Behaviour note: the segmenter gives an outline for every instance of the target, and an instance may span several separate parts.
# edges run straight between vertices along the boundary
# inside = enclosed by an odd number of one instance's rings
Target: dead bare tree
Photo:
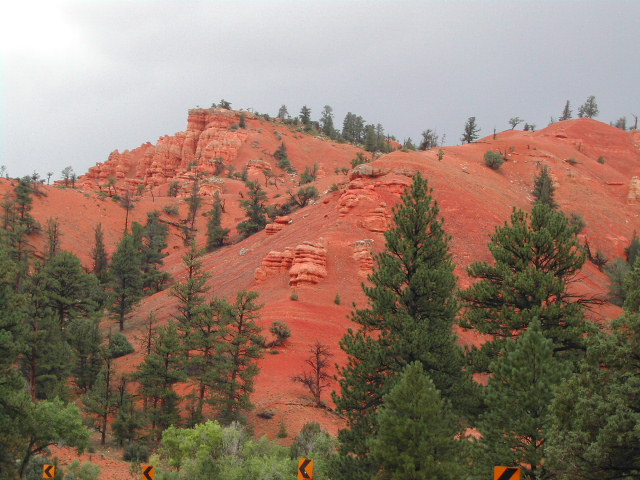
[[[315,344],[309,349],[310,356],[305,362],[311,369],[303,372],[302,374],[292,377],[292,381],[301,383],[307,387],[312,394],[317,407],[324,408],[325,406],[321,398],[323,390],[329,387],[331,378],[327,371],[329,366],[329,360],[332,355],[328,346],[323,344],[316,340]]]

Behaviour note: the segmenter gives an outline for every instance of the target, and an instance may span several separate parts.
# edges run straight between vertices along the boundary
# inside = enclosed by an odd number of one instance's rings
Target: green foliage
[[[351,160],[351,167],[354,168],[359,165],[362,164],[368,163],[372,160],[366,158],[363,152],[358,152],[355,158]]]
[[[577,235],[582,232],[586,226],[586,222],[583,217],[579,213],[571,212],[568,219],[570,227],[574,229]]]
[[[578,116],[581,118],[585,117],[588,118],[592,118],[598,116],[599,110],[594,96],[589,96],[583,105],[581,105],[578,112]]]
[[[325,105],[321,116],[320,123],[320,127],[323,134],[332,139],[336,138],[338,134],[334,126],[333,117],[333,109],[329,105]]]
[[[99,480],[101,471],[99,466],[94,464],[90,461],[81,463],[80,460],[74,460],[66,469],[64,476],[65,480]]]
[[[465,328],[471,328],[494,337],[473,353],[475,366],[479,371],[488,371],[488,361],[495,359],[503,348],[505,341],[516,336],[528,328],[529,323],[535,318],[539,318],[545,336],[553,341],[555,353],[566,357],[574,357],[584,351],[583,335],[590,329],[583,319],[583,307],[582,302],[566,293],[567,285],[582,268],[586,257],[575,235],[575,228],[571,226],[562,212],[556,211],[543,204],[536,204],[531,215],[515,208],[509,223],[497,228],[490,241],[489,248],[495,260],[493,265],[483,262],[473,263],[467,270],[470,277],[479,281],[461,293],[466,309],[460,324]]]
[[[574,166],[579,162],[573,157],[570,158],[565,160],[565,162],[570,164],[570,165]]]
[[[160,211],[152,211],[147,214],[147,222],[141,232],[141,241],[139,245],[142,265],[143,289],[149,293],[155,293],[163,289],[170,277],[168,273],[160,271],[160,267],[164,264],[163,260],[168,254],[163,251],[168,247],[167,240],[169,230],[168,225],[160,220]]]
[[[600,156],[599,158],[598,156],[597,162],[601,164],[605,164],[606,162],[606,160],[604,156]]]
[[[559,207],[555,200],[554,196],[555,188],[548,167],[543,165],[539,174],[534,177],[534,187],[532,194],[536,200],[535,203],[547,204],[550,208],[555,209]]]
[[[369,279],[372,285],[362,287],[370,302],[368,308],[356,309],[352,314],[352,321],[360,325],[359,331],[350,330],[342,339],[340,345],[348,356],[347,364],[339,369],[341,395],[333,395],[338,412],[345,417],[349,430],[340,431],[341,453],[341,469],[364,474],[370,467],[368,438],[376,433],[375,413],[383,402],[382,397],[389,392],[398,375],[408,363],[419,361],[442,394],[453,402],[457,414],[471,414],[476,399],[474,386],[464,370],[463,357],[452,329],[458,306],[455,296],[456,284],[449,246],[449,236],[445,233],[436,202],[432,198],[426,181],[417,173],[411,186],[394,209],[394,227],[385,233],[386,249],[375,257],[376,266]]]
[[[300,175],[300,185],[313,182],[317,179],[318,168],[318,164],[314,164],[313,168],[305,167],[305,168],[304,172]]]
[[[299,298],[298,295],[297,291],[294,289],[291,294],[290,296],[290,300],[294,301],[298,301]]]
[[[111,336],[111,340],[108,349],[108,355],[113,359],[135,352],[133,345],[129,341],[125,335],[120,332],[117,332]]]
[[[421,133],[423,138],[421,144],[420,142],[419,150],[427,150],[432,148],[436,148],[439,144],[439,137],[436,132],[436,131],[431,129],[427,129],[427,130]]]
[[[105,285],[109,281],[108,272],[109,263],[104,241],[104,236],[101,223],[98,223],[94,230],[94,246],[91,253],[92,263],[92,273],[94,273],[100,282],[101,285]]]
[[[635,263],[629,272],[625,277],[624,282],[624,289],[626,293],[626,297],[624,303],[624,308],[627,313],[632,314],[640,313],[640,258],[636,257]]]
[[[504,158],[501,153],[490,150],[484,154],[484,159],[485,165],[494,170],[499,170],[501,166],[504,162]]]
[[[524,478],[549,478],[550,473],[545,464],[545,449],[548,436],[549,405],[553,399],[555,389],[569,373],[567,366],[553,356],[553,342],[544,337],[539,320],[534,319],[527,330],[517,340],[508,342],[503,356],[499,357],[491,366],[493,373],[484,396],[487,409],[480,418],[478,427],[482,435],[478,442],[476,463],[482,470],[482,477],[490,477],[494,465],[521,465]]]
[[[480,130],[476,123],[476,117],[469,117],[465,125],[463,133],[460,140],[464,143],[469,143],[473,142],[477,140],[479,136],[478,134]]]
[[[440,398],[440,394],[429,377],[424,371],[420,362],[411,363],[403,370],[394,386],[385,397],[376,419],[378,427],[376,434],[368,440],[374,465],[377,472],[375,478],[404,480],[427,480],[431,479],[454,480],[463,477],[466,469],[463,440],[459,440],[460,427],[448,405]]]
[[[180,183],[177,181],[172,181],[171,183],[170,181],[168,195],[172,197],[176,197],[180,189]]]
[[[266,214],[267,212],[265,204],[267,196],[258,183],[249,180],[246,184],[248,188],[247,198],[240,201],[240,205],[245,211],[245,213],[248,219],[238,224],[236,228],[241,235],[247,237],[262,230],[266,225],[267,221]]]
[[[289,326],[283,321],[278,320],[273,322],[269,329],[270,333],[276,338],[271,342],[270,346],[279,346],[284,344],[291,336],[291,330]]]
[[[559,121],[563,121],[568,120],[572,118],[572,115],[571,108],[569,100],[567,100],[562,113],[560,117],[559,116]]]
[[[126,234],[119,244],[117,250],[113,256],[109,271],[111,279],[110,287],[113,293],[113,302],[108,308],[118,321],[120,331],[124,330],[124,324],[126,316],[133,308],[142,296],[143,277],[142,272],[142,261],[135,238],[130,234]]]
[[[167,205],[163,207],[163,212],[169,215],[178,215],[179,213],[178,207],[173,205]]]
[[[342,137],[347,142],[355,144],[359,144],[363,142],[364,138],[364,131],[365,121],[361,116],[348,112],[345,117],[343,122]]]
[[[123,459],[126,461],[136,462],[138,463],[143,462],[147,462],[149,458],[150,452],[148,446],[142,443],[132,443],[126,446],[123,453]]]
[[[340,305],[341,303],[341,297],[339,293],[337,293],[334,299],[334,303],[337,305]]]
[[[284,421],[281,421],[280,427],[277,433],[277,437],[280,438],[286,438],[288,437],[288,433]]]
[[[216,197],[211,210],[209,213],[209,219],[207,225],[207,243],[206,247],[207,251],[212,251],[223,246],[231,230],[221,227],[222,219],[222,203],[219,197]]]
[[[640,349],[640,315],[626,312],[623,317],[613,322],[611,335],[597,337],[589,350],[588,362],[583,363],[581,370],[561,386],[551,406],[552,414],[550,440],[548,447],[551,468],[557,472],[557,478],[565,479],[580,478],[594,480],[635,479],[640,475],[640,412],[638,408],[638,392],[640,388],[640,364],[637,353]]]
[[[246,129],[247,128],[246,121],[246,114],[244,113],[240,113],[238,126],[242,129]]]

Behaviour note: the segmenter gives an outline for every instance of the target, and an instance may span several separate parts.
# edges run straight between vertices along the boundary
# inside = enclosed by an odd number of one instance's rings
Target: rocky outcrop
[[[270,224],[266,224],[265,231],[267,236],[273,235],[279,232],[284,229],[288,225],[292,223],[291,217],[287,216],[283,216],[281,217],[276,217],[275,222]]]
[[[295,287],[317,284],[327,276],[326,262],[327,256],[327,250],[322,239],[317,243],[305,242],[295,248],[293,263],[289,271],[289,285]]]
[[[254,276],[255,280],[260,283],[266,280],[267,278],[275,276],[283,272],[288,272],[293,263],[294,257],[294,248],[285,248],[284,252],[272,251],[267,254],[260,265],[256,270]]]
[[[386,232],[391,224],[391,215],[387,211],[386,204],[383,203],[378,207],[372,210],[368,215],[364,216],[358,224],[364,228],[372,232]]]
[[[356,242],[352,245],[353,249],[352,258],[358,263],[358,275],[365,278],[373,272],[374,262],[372,252],[373,240],[369,239],[365,239]]]
[[[111,153],[108,160],[93,167],[77,182],[80,187],[91,189],[108,184],[110,177],[117,178],[119,190],[140,184],[158,186],[184,177],[189,171],[195,171],[213,176],[218,175],[225,164],[234,163],[237,159],[239,150],[248,135],[247,131],[237,128],[240,112],[215,108],[213,109],[193,109],[189,111],[187,130],[174,135],[161,137],[155,145],[148,143],[136,149],[122,153],[115,151]],[[254,114],[242,112],[248,118],[255,118]]]
[[[635,176],[631,179],[629,192],[627,198],[627,202],[630,204],[636,204],[640,203],[640,177]]]

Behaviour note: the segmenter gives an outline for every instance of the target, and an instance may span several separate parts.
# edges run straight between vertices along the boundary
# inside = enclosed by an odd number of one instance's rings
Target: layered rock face
[[[80,187],[92,189],[107,184],[112,177],[117,180],[117,189],[121,191],[136,188],[140,184],[147,186],[156,187],[175,180],[188,179],[192,170],[212,176],[217,175],[224,164],[232,163],[237,159],[238,151],[248,135],[246,131],[233,127],[239,123],[239,114],[229,110],[215,109],[193,109],[189,111],[187,130],[174,135],[161,137],[155,145],[148,143],[134,150],[122,152],[116,151],[111,153],[108,160],[93,167],[77,182]],[[255,117],[250,113],[244,113],[247,118]]]
[[[295,287],[317,284],[327,277],[327,252],[324,238],[316,242],[306,241],[294,248],[288,247],[282,252],[276,251],[269,252],[262,261],[261,265],[256,269],[254,277],[258,283],[262,282],[271,277],[287,272],[290,286]]]

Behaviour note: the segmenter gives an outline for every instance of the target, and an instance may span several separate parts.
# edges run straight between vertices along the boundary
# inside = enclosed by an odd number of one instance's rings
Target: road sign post
[[[520,468],[514,467],[498,466],[494,466],[494,480],[521,480],[521,472]]]
[[[55,478],[56,472],[56,466],[51,464],[44,464],[43,467],[43,473],[42,477],[46,479],[51,479]]]
[[[301,480],[306,480],[313,479],[314,461],[313,459],[305,458],[300,458],[298,465],[298,471],[297,478]]]
[[[143,465],[142,470],[142,479],[145,480],[155,480],[155,468],[151,465]]]

